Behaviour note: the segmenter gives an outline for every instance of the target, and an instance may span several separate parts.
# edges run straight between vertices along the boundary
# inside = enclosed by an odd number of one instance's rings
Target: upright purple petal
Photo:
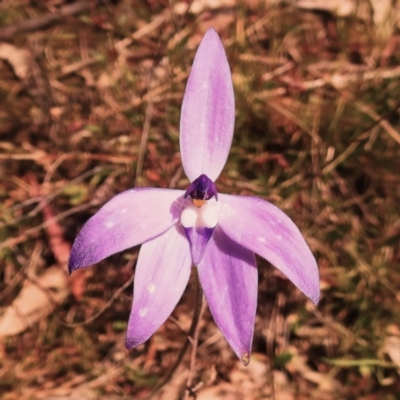
[[[184,170],[191,182],[202,174],[206,174],[212,181],[216,180],[223,168],[227,159],[232,140],[235,114],[234,96],[230,70],[223,45],[218,35],[214,29],[210,28],[206,33],[198,48],[188,80],[183,100],[180,125],[180,145]]]
[[[256,197],[233,196],[220,194],[220,200],[221,206],[218,218],[219,225],[222,229],[231,239],[266,259],[283,273],[306,295],[317,305],[320,292],[318,267],[309,247],[297,227],[287,215],[274,205]]]
[[[183,191],[163,189],[142,188],[138,189],[132,189],[121,193],[114,197],[108,202],[92,217],[85,224],[74,241],[69,261],[69,271],[96,263],[113,254],[142,243],[159,235],[167,230],[178,221],[183,202]]]
[[[257,302],[258,277],[254,253],[235,243],[217,226],[198,267],[199,278],[211,312],[216,323],[233,350],[245,365],[249,363],[253,335]]]
[[[135,273],[134,288],[134,298],[127,331],[126,348],[136,347],[146,341],[165,321],[171,313],[180,299],[189,279],[191,270],[191,258],[188,241],[181,225],[177,224],[164,234],[143,244],[140,251]]]

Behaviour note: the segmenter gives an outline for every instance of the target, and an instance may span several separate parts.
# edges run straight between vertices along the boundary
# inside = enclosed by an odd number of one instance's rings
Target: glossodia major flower
[[[132,189],[119,194],[106,203],[82,228],[73,245],[69,262],[70,271],[94,264],[113,254],[142,243],[136,267],[133,303],[127,331],[126,346],[131,349],[145,342],[166,320],[178,302],[188,282],[192,265],[197,267],[200,281],[213,318],[234,351],[244,364],[249,363],[256,312],[258,286],[255,253],[266,259],[277,268],[315,304],[319,301],[319,278],[317,264],[301,233],[288,216],[275,206],[257,197],[218,194],[214,183],[224,166],[231,146],[235,114],[233,89],[230,71],[224,48],[216,31],[210,28],[202,40],[196,54],[183,99],[180,127],[180,144],[184,171],[191,182],[186,191],[154,188]]]

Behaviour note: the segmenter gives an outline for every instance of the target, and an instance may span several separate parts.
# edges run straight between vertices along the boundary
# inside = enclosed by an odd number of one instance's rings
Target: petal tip
[[[314,305],[315,306],[317,306],[319,302],[320,298],[320,280],[319,276],[317,263],[315,261],[315,267],[314,272],[316,272],[315,276],[311,278],[309,283],[308,290],[302,290],[304,294],[306,294]]]
[[[75,251],[74,250],[74,246],[71,251],[70,256],[68,262],[68,270],[69,274],[73,274],[71,273],[83,266],[81,264],[80,266],[79,258]]]
[[[127,337],[126,336],[125,342],[125,346],[127,350],[131,350],[132,348],[136,347],[135,344],[135,342]]]
[[[315,306],[317,306],[319,302],[320,298],[320,293],[319,288],[314,294],[310,296],[310,299],[314,305]]]
[[[129,325],[132,323],[131,318],[128,323],[128,327],[125,340],[125,346],[127,350],[130,350],[139,346],[145,342],[147,340],[148,340],[151,335],[138,335],[138,332],[133,331],[131,326]]]
[[[221,41],[220,37],[215,28],[213,27],[209,27],[204,36],[204,38],[214,37],[213,38],[214,40],[218,40]]]
[[[93,250],[92,248],[88,243],[85,247],[85,242],[82,238],[82,230],[78,235],[73,244],[70,254],[68,262],[68,270],[70,274],[76,270],[82,268],[87,267],[94,264],[93,259],[93,254],[92,256]]]

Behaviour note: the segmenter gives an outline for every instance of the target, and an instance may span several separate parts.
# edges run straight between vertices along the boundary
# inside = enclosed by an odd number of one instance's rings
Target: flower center
[[[180,221],[184,228],[202,227],[203,228],[214,228],[217,223],[217,213],[216,209],[217,191],[214,183],[204,174],[202,174],[190,184],[184,195],[185,198],[191,197],[192,203],[183,208],[180,219]]]
[[[183,227],[190,244],[193,264],[198,265],[202,258],[207,244],[210,239],[217,224],[218,217],[217,212],[217,192],[214,184],[204,173],[192,182],[186,191],[184,197],[186,198],[190,197],[192,201],[186,201],[186,205],[182,210],[180,217],[180,222]]]
[[[214,228],[217,224],[217,209],[216,211],[218,193],[213,181],[206,175],[202,174],[190,184],[185,193],[185,198],[191,197],[192,203],[187,205],[182,211],[181,216],[181,223],[184,228]]]

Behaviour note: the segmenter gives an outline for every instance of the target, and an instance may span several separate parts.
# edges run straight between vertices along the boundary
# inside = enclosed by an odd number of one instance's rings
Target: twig
[[[319,143],[320,139],[318,133],[312,128],[310,128],[294,114],[289,110],[277,102],[272,100],[271,100],[266,104],[269,106],[280,113],[287,118],[311,136],[313,140],[317,143]]]
[[[50,225],[67,217],[74,214],[85,210],[93,206],[92,202],[87,203],[79,205],[61,213],[49,220],[32,228],[25,230],[22,234],[17,237],[14,237],[7,239],[0,244],[0,250],[4,248],[11,248],[15,246],[33,236],[37,234],[43,229]]]
[[[138,158],[136,173],[136,186],[140,186],[144,157],[146,147],[151,123],[153,111],[153,102],[151,96],[148,101],[145,121],[142,134],[139,153]],[[150,83],[151,86],[151,80]]]
[[[400,145],[400,134],[388,121],[377,114],[371,107],[359,100],[349,91],[343,88],[344,87],[349,84],[350,80],[344,82],[331,78],[330,83],[344,98],[353,102],[353,106],[374,120],[387,133]],[[363,80],[368,80],[376,78],[385,79],[390,79],[400,75],[400,66],[393,69],[388,69],[381,71],[369,71],[363,74]],[[315,74],[320,75],[317,71],[310,70]],[[322,76],[322,81],[326,82],[326,79]],[[398,104],[395,108],[396,110],[399,106]],[[317,79],[318,82],[321,79]]]
[[[169,188],[172,189],[174,189],[176,186],[178,182],[182,175],[183,171],[183,170],[182,166],[180,166],[172,178],[170,182]]]
[[[169,5],[171,13],[172,18],[174,22],[175,28],[178,32],[179,31],[181,27],[176,15],[172,1],[173,0],[169,0]]]
[[[359,141],[355,141],[350,144],[350,145],[346,150],[330,163],[323,168],[322,171],[322,175],[325,175],[330,173],[331,172],[341,163],[347,158],[351,155],[361,142]]]
[[[107,167],[95,167],[63,185],[49,194],[44,196],[36,196],[29,199],[6,209],[2,210],[3,215],[12,213],[32,204],[38,203],[36,207],[26,214],[23,214],[22,216],[7,222],[0,222],[0,228],[11,225],[16,224],[27,219],[35,216],[42,210],[45,205],[55,199],[59,195],[67,188],[71,186],[79,183],[97,173],[107,170]]]
[[[276,77],[281,75],[287,72],[295,67],[295,64],[292,62],[288,62],[276,68],[274,71],[266,73],[262,75],[262,79],[265,81],[269,81]]]
[[[155,17],[153,21],[134,32],[131,36],[125,38],[115,44],[115,48],[118,53],[120,53],[127,47],[135,41],[140,39],[153,31],[158,28],[169,19],[169,12],[165,12]]]
[[[116,156],[105,154],[93,154],[82,152],[69,152],[67,159],[79,159],[88,160],[103,161],[118,164],[125,164],[134,162],[137,158],[134,156]],[[41,151],[34,153],[19,153],[11,154],[13,153],[6,154],[0,153],[0,160],[22,160],[42,162],[44,158],[51,160],[57,159],[60,157],[60,153],[53,154],[49,154]]]
[[[57,265],[63,269],[66,264],[67,264],[69,255],[71,248],[70,244],[64,239],[64,234],[62,229],[55,217],[52,207],[49,202],[43,199],[42,215],[46,224],[45,229],[48,238],[48,242],[53,255],[57,262]],[[29,174],[28,179],[31,184],[31,193],[34,197],[42,195],[40,186],[34,174]]]
[[[90,323],[97,319],[100,315],[104,313],[105,310],[111,306],[114,301],[118,298],[123,291],[131,285],[134,279],[134,274],[132,274],[128,281],[123,285],[116,291],[102,308],[102,309],[90,317],[80,322],[73,323],[59,322],[62,325],[66,327],[73,328],[85,325]],[[137,257],[132,257],[127,264],[125,268],[128,269],[132,269],[134,264],[136,261]]]
[[[14,25],[1,29],[0,30],[0,40],[9,40],[13,39],[15,35],[22,33],[36,30],[45,28],[54,23],[65,18],[66,17],[71,16],[86,10],[97,3],[99,0],[94,0],[88,1],[84,0],[62,6],[57,12],[52,13],[48,13],[44,15],[34,18],[27,20],[22,21]]]
[[[370,107],[362,102],[358,100],[355,100],[354,105],[357,109],[364,113],[374,120],[377,124],[379,124],[382,129],[385,130],[388,135],[399,144],[400,144],[400,133],[385,119],[380,116]]]

